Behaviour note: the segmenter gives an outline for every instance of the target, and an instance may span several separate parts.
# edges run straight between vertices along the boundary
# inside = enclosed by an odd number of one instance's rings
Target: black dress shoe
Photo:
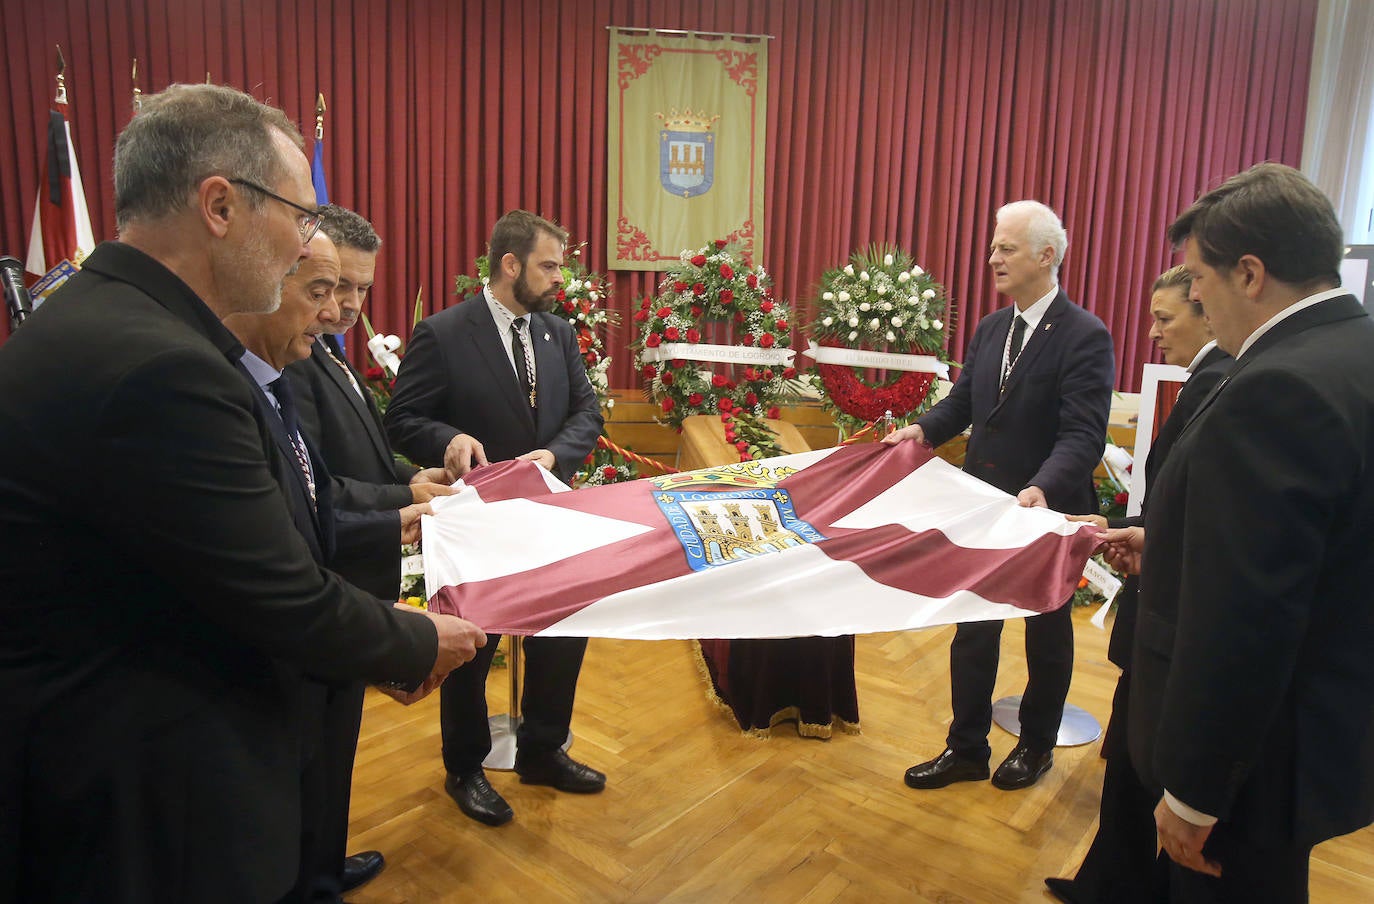
[[[1018,744],[992,775],[992,785],[1003,790],[1016,790],[1032,786],[1050,769],[1053,763],[1052,751],[1037,752],[1022,744]]]
[[[526,756],[517,751],[514,768],[523,784],[548,785],[562,791],[573,793],[595,793],[604,790],[606,778],[603,773],[571,759],[562,749],[551,752]]]
[[[905,774],[905,783],[910,787],[918,789],[932,789],[941,788],[956,782],[969,781],[980,781],[988,778],[989,772],[987,762],[960,756],[947,747],[939,756],[932,760],[910,767]]]
[[[513,810],[500,794],[490,785],[483,771],[479,769],[464,775],[448,774],[445,783],[445,790],[455,801],[465,815],[477,821],[492,826],[502,825],[512,820],[514,815]]]
[[[1043,880],[1049,892],[1058,900],[1067,904],[1088,904],[1075,895],[1074,880],[1062,878],[1049,877]]]
[[[341,875],[341,891],[346,892],[356,888],[376,877],[384,869],[385,861],[381,851],[365,851],[345,858]]]

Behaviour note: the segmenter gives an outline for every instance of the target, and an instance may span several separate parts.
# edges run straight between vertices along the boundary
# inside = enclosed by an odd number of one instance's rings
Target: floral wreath
[[[778,418],[778,404],[787,394],[795,394],[797,372],[791,363],[789,313],[787,306],[773,298],[769,276],[762,266],[751,268],[737,257],[735,247],[722,238],[694,251],[684,251],[660,285],[658,299],[645,298],[632,318],[639,325],[638,358],[648,397],[657,402],[662,412],[658,420],[680,430],[686,417],[697,414],[718,415],[723,422],[727,441],[733,444],[743,461],[782,453],[776,437],[763,418]],[[738,376],[701,368],[705,362],[740,366]],[[719,343],[702,342],[704,332],[709,332]]]
[[[936,374],[948,375],[945,347],[946,292],[907,252],[889,247],[872,246],[863,252],[855,252],[845,266],[826,271],[821,278],[816,318],[807,331],[812,347],[805,353],[817,361],[812,370],[821,382],[823,404],[847,436],[890,414],[894,427],[911,421],[931,404]],[[885,369],[887,378],[873,383],[862,374],[863,369]]]
[[[588,378],[602,410],[608,412],[615,406],[608,380],[610,361],[602,336],[606,326],[619,324],[619,314],[603,307],[613,291],[604,275],[588,271],[582,261],[582,254],[586,246],[585,242],[569,248],[562,264],[563,286],[550,313],[567,321],[573,329]],[[572,479],[575,486],[590,486],[636,479],[639,475],[635,467],[614,451],[599,446],[590,452]],[[455,293],[461,297],[481,292],[490,279],[490,263],[484,254],[473,261],[478,276],[461,275],[455,278]]]

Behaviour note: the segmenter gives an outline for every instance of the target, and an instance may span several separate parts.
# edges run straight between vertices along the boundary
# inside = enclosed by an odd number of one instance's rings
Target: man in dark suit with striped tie
[[[1037,201],[1018,201],[999,209],[989,259],[997,290],[1015,303],[982,319],[970,342],[961,376],[947,397],[914,423],[886,438],[889,443],[911,438],[935,447],[971,427],[964,470],[1017,497],[1022,506],[1046,506],[1065,513],[1089,512],[1097,501],[1091,476],[1104,448],[1114,375],[1112,339],[1100,319],[1070,301],[1056,280],[1068,241],[1057,214]],[[909,768],[904,779],[912,788],[927,789],[988,778],[991,749],[988,742],[1000,649],[1001,621],[960,623],[950,650],[953,717],[944,751],[936,758]],[[1072,673],[1073,633],[1069,604],[1025,621],[1028,680],[1019,711],[1021,731],[1018,743],[992,776],[993,785],[1005,791],[1031,786],[1049,769]]]
[[[495,226],[489,243],[490,283],[483,291],[418,323],[399,373],[385,423],[395,447],[421,465],[444,466],[457,477],[491,460],[530,459],[567,481],[594,445],[604,423],[572,330],[566,321],[548,313],[561,288],[566,231],[531,213],[517,210],[504,215]],[[561,747],[567,735],[586,640],[579,638],[531,638],[525,644],[526,663],[522,722],[518,730],[515,769],[523,783],[549,785],[566,792],[593,793],[604,789],[605,775],[568,757]],[[485,697],[486,675],[494,650],[493,640],[479,657],[444,683],[440,697],[446,789],[467,816],[491,826],[512,820],[512,808],[488,782],[481,766],[491,748]]]

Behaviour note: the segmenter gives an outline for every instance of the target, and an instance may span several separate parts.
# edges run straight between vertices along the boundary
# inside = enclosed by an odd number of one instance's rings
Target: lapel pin
[[[543,337],[546,342],[551,341],[551,338],[549,333],[545,332]]]

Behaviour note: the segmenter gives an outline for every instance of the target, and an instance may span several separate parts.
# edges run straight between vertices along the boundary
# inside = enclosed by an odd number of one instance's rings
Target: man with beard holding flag
[[[531,213],[518,209],[503,216],[494,227],[489,244],[490,280],[483,292],[418,323],[397,377],[385,424],[394,448],[422,467],[444,467],[457,478],[490,461],[532,460],[567,482],[601,433],[603,421],[570,325],[548,312],[561,290],[566,231]],[[515,768],[523,783],[549,785],[566,792],[591,793],[604,789],[605,775],[569,758],[560,747],[567,736],[586,638],[535,638],[525,643],[526,669]],[[446,679],[441,691],[441,724],[447,790],[467,816],[491,826],[509,822],[514,812],[487,780],[481,767],[491,748],[485,696],[486,675],[497,643],[491,639],[478,658]]]

